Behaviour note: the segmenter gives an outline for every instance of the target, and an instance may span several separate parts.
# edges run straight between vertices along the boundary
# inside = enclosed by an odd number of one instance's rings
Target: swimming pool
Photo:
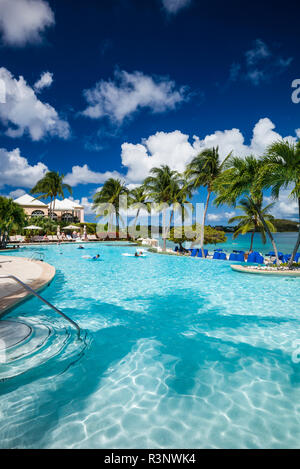
[[[300,447],[300,364],[291,358],[300,337],[299,292],[300,279],[292,279],[255,276],[233,272],[228,262],[150,254],[145,258],[124,257],[122,253],[135,251],[133,247],[106,246],[90,243],[84,251],[73,245],[25,248],[14,254],[28,257],[38,250],[44,253],[45,260],[56,267],[58,275],[42,295],[76,321],[86,333],[86,343],[78,342],[74,331],[64,321],[36,299],[27,300],[4,318],[12,321],[18,318],[33,328],[34,334],[19,354],[14,349],[5,379],[0,385],[0,447],[39,448],[214,448]],[[88,254],[93,255],[99,252],[102,260],[94,262],[81,257]],[[0,365],[3,374],[7,365]]]

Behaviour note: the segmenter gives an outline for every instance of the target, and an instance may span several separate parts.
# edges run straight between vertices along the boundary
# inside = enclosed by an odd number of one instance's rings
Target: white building
[[[79,222],[84,223],[84,207],[75,202],[67,198],[63,200],[56,199],[55,206],[53,211],[52,218],[63,221],[69,222],[78,220]],[[25,212],[29,216],[40,216],[44,217],[50,215],[50,204],[46,204],[39,199],[35,198],[28,194],[25,194],[13,201],[21,206],[22,206]]]

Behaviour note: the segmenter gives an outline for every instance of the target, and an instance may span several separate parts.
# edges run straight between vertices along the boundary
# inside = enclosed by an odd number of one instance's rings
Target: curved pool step
[[[55,357],[57,363],[61,362],[63,366],[69,366],[70,362],[75,361],[79,358],[86,345],[84,341],[78,339],[76,334],[71,330],[60,327],[54,321],[54,325],[43,319],[35,318],[18,318],[0,321],[0,381],[10,379],[48,363]]]

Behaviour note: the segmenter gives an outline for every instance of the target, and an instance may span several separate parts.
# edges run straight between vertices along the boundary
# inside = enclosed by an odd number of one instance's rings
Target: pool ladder
[[[9,275],[0,275],[0,278],[8,278],[13,280],[19,284],[27,291],[35,296],[41,301],[43,302],[70,323],[77,331],[78,338],[80,339],[80,329],[77,323],[71,319],[65,314],[45,299],[41,296],[34,290],[15,276],[13,275],[7,274]]]

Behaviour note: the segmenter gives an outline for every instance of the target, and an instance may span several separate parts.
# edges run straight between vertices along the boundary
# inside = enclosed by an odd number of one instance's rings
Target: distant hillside
[[[276,226],[277,232],[297,232],[298,230],[298,222],[296,222],[291,220],[281,219],[274,219],[273,224]],[[235,226],[233,225],[229,226],[221,225],[217,225],[219,226],[214,226],[215,229],[226,232],[234,232],[235,230]]]
[[[275,221],[273,222],[276,227],[278,232],[294,232],[298,231],[298,222],[292,221],[293,220],[279,219],[275,219]]]

